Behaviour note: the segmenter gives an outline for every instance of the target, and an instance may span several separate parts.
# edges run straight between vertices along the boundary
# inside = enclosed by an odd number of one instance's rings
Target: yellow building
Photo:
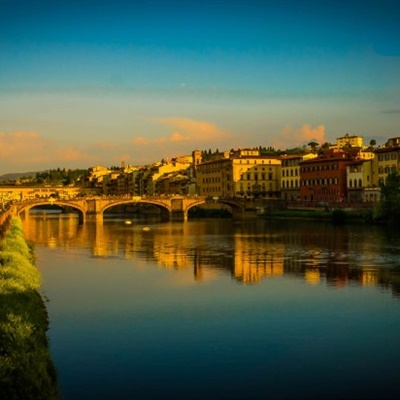
[[[141,187],[139,194],[153,195],[157,194],[156,185],[157,180],[165,174],[180,171],[186,171],[192,164],[192,157],[182,157],[178,159],[173,159],[170,161],[165,161],[156,163],[143,170],[143,173],[138,176],[141,181],[139,186]]]
[[[281,198],[285,200],[296,200],[300,198],[300,164],[302,161],[311,159],[317,157],[317,154],[310,153],[305,155],[285,155],[280,157],[281,163]]]
[[[354,135],[350,136],[347,132],[346,135],[342,137],[337,138],[337,146],[340,150],[341,149],[348,146],[355,147],[363,148],[363,137],[361,136]]]
[[[251,155],[247,155],[246,149],[237,152],[225,153],[225,158],[205,162],[196,166],[196,180],[198,188],[198,194],[203,196],[222,197],[234,197],[238,196],[259,197],[267,197],[274,198],[278,197],[280,186],[280,173],[281,161],[275,158],[260,156],[258,150],[251,150]]]
[[[375,150],[374,167],[375,174],[374,175],[374,182],[378,187],[380,183],[384,183],[388,174],[393,172],[400,171],[399,167],[400,161],[400,138],[392,138],[387,141],[384,147]]]
[[[380,196],[380,190],[374,182],[373,178],[374,174],[374,162],[372,158],[367,160],[356,160],[350,163],[347,167],[346,175],[347,181],[347,193],[349,202],[375,202],[379,200]]]

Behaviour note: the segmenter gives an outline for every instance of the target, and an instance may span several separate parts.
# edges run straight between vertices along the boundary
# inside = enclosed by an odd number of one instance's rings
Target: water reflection
[[[139,259],[155,261],[160,267],[178,270],[192,268],[195,281],[209,281],[221,274],[230,274],[233,279],[242,284],[254,284],[264,279],[283,276],[301,279],[311,285],[325,284],[335,288],[342,288],[349,285],[374,286],[391,291],[395,297],[400,298],[400,235],[378,226],[352,225],[339,226],[307,221],[272,221],[256,220],[238,222],[227,220],[190,221],[185,223],[161,223],[157,221],[136,221],[131,225],[125,225],[123,219],[112,218],[101,223],[87,223],[80,225],[75,214],[31,214],[24,222],[25,233],[28,240],[50,248],[87,248],[93,257],[118,257],[126,259]]]

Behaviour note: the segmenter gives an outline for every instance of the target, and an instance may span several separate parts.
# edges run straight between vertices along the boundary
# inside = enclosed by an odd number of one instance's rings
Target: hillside
[[[22,173],[10,173],[2,175],[0,175],[0,182],[6,181],[9,180],[15,180],[24,177],[36,177],[36,173],[38,172],[26,172]]]

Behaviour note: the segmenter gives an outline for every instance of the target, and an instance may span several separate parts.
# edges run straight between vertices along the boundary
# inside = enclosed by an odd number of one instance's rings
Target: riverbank
[[[254,211],[254,217],[266,219],[308,219],[324,221],[341,222],[373,222],[374,218],[374,214],[372,209],[344,209],[340,208],[334,209],[327,209],[323,208],[315,209],[284,209],[273,208],[264,210],[261,214]],[[204,218],[232,218],[232,214],[225,209],[207,209],[199,207],[195,207],[189,211],[189,218],[197,219]]]
[[[373,222],[373,210],[369,209],[357,209],[353,210],[337,209],[330,210],[322,209],[301,210],[287,209],[282,210],[274,209],[272,210],[267,210],[261,217],[268,219],[274,218],[297,219],[307,219],[337,222]]]
[[[0,244],[0,386],[1,397],[8,400],[27,399],[35,400],[44,399],[59,399],[56,372],[50,356],[47,333],[49,322],[46,308],[39,291],[41,280],[40,274],[35,265],[33,249],[27,244],[23,232],[20,218],[12,218],[9,226]]]

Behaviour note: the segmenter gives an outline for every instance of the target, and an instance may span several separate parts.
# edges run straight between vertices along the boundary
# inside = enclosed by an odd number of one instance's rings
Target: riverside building
[[[312,202],[322,202],[326,203],[333,202],[341,202],[347,200],[347,182],[346,177],[347,167],[355,158],[348,153],[337,149],[328,149],[321,155],[313,159],[302,161],[300,170],[301,178],[300,196],[303,201]]]
[[[384,147],[375,150],[374,169],[376,172],[374,181],[375,185],[379,186],[379,184],[385,183],[387,175],[390,173],[399,171],[400,163],[400,137],[394,137],[396,138],[391,138],[386,142]]]
[[[220,197],[228,197],[279,198],[280,187],[281,167],[281,161],[277,158],[262,156],[259,155],[259,151],[255,149],[241,149],[223,153],[221,158],[208,161],[196,165],[196,180],[198,188],[198,193],[203,196]]]
[[[300,193],[300,163],[305,160],[314,159],[318,155],[311,153],[304,155],[285,155],[280,157],[281,163],[281,198],[286,201],[297,200],[301,198]]]

